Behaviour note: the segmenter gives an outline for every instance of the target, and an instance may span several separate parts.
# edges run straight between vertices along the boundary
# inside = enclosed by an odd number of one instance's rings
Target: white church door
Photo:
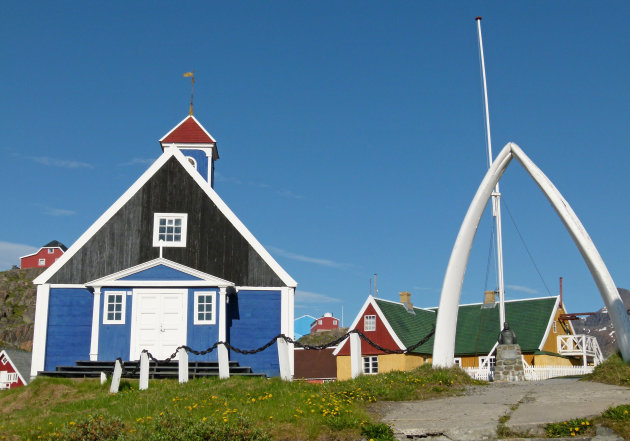
[[[180,345],[186,345],[187,329],[187,303],[188,291],[184,289],[157,289],[134,289],[133,296],[133,318],[131,330],[131,341],[130,356],[131,360],[138,360],[142,350],[146,349],[156,358],[162,360],[172,355]]]

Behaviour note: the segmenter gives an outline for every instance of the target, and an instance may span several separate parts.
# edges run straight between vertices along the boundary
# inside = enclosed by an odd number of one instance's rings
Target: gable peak
[[[159,140],[159,141],[163,148],[165,144],[216,144],[216,140],[210,134],[199,122],[193,115],[189,115]]]

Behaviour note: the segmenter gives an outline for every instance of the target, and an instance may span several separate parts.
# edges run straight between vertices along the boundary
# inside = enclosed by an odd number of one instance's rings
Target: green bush
[[[221,423],[205,418],[201,419],[185,418],[178,416],[174,416],[169,413],[164,413],[147,425],[142,434],[142,439],[148,441],[271,441],[272,437],[267,432],[253,426],[251,422],[243,418],[230,423]]]
[[[388,425],[381,423],[364,423],[361,428],[361,435],[369,440],[378,441],[394,441],[394,435],[392,429]]]
[[[621,405],[616,407],[607,409],[602,415],[604,417],[612,420],[619,421],[630,420],[630,405]]]
[[[119,418],[101,415],[91,416],[81,419],[76,422],[72,420],[57,432],[53,432],[48,435],[50,440],[56,440],[61,439],[67,441],[114,441],[122,438],[123,432],[123,423]]]
[[[548,437],[563,437],[580,435],[593,434],[594,431],[592,421],[585,418],[574,419],[558,423],[551,423],[546,425],[545,429]]]

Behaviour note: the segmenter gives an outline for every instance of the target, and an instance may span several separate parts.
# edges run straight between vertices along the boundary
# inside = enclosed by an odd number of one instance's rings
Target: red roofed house
[[[5,349],[0,351],[0,390],[14,388],[27,385],[30,372],[31,353],[26,351]]]
[[[325,313],[324,316],[314,321],[311,325],[311,333],[326,331],[328,331],[339,328],[339,320],[333,317],[332,313]]]
[[[20,266],[22,269],[29,268],[45,268],[51,266],[67,249],[67,247],[58,241],[54,240],[45,245],[35,253],[21,257],[20,260]]]

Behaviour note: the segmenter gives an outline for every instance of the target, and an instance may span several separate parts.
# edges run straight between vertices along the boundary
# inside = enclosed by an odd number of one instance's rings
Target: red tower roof
[[[217,143],[214,139],[196,119],[193,115],[187,117],[168,133],[159,141],[161,144],[168,143],[191,143],[206,144]]]

